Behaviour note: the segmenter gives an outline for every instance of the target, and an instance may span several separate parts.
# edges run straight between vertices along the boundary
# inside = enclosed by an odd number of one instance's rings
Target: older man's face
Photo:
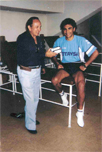
[[[41,22],[39,20],[35,19],[34,18],[32,25],[31,26],[29,25],[28,27],[29,31],[32,36],[33,37],[34,37],[38,36],[41,30]]]

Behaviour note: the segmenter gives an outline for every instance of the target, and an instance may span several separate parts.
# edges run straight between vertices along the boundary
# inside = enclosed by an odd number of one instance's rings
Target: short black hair
[[[38,20],[40,19],[37,17],[32,17],[28,19],[26,23],[26,31],[30,31],[28,29],[28,25],[30,25],[31,26],[33,22],[33,20],[37,19]]]
[[[73,28],[77,29],[77,27],[76,23],[73,19],[69,18],[67,18],[63,20],[60,25],[60,29],[63,30],[65,25],[69,24],[73,26]]]

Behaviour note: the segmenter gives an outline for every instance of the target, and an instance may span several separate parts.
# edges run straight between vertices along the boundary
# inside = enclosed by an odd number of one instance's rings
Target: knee
[[[80,92],[84,92],[85,90],[85,83],[84,79],[83,79],[79,81],[77,85],[77,88]]]
[[[59,84],[58,83],[58,78],[57,77],[53,77],[51,81],[53,85]]]
[[[76,84],[80,86],[80,87],[84,87],[85,85],[85,80],[83,79],[78,80],[80,81],[76,81]]]
[[[79,82],[80,88],[85,88],[85,80],[83,79]]]
[[[80,86],[80,88],[86,87],[85,86],[85,78],[83,77],[78,77],[80,78],[75,78],[75,82],[76,86]]]

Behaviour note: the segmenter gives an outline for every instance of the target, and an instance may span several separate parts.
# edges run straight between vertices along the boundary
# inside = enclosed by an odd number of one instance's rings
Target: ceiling
[[[12,11],[19,12],[31,13],[35,13],[48,14],[59,13],[61,12],[54,12],[48,11],[34,10],[28,9],[18,8],[5,6],[0,6],[0,10]]]

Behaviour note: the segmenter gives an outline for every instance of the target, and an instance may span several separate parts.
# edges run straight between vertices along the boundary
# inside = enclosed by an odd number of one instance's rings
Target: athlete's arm
[[[58,69],[63,68],[63,67],[58,61],[56,57],[52,57],[52,61]]]
[[[90,56],[89,60],[85,63],[85,66],[81,65],[80,68],[82,71],[85,71],[87,67],[91,64],[96,58],[99,55],[99,52],[97,50],[94,51],[93,54]],[[85,67],[86,66],[86,67]]]

